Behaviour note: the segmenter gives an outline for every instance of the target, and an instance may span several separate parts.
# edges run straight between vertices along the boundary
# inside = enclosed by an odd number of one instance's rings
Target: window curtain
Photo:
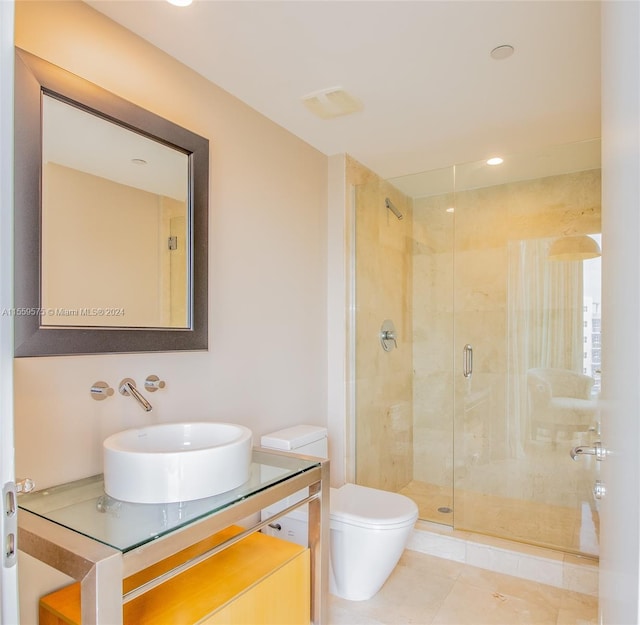
[[[522,455],[527,429],[528,402],[527,387],[527,370],[536,367],[552,367],[582,372],[584,347],[583,330],[583,263],[574,261],[551,261],[547,259],[548,250],[553,238],[510,241],[508,248],[509,261],[508,296],[509,409],[508,436],[510,452],[516,456]]]

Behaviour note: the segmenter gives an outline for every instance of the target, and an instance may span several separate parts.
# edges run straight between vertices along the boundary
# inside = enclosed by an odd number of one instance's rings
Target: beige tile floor
[[[421,519],[451,525],[455,514],[455,524],[458,529],[480,532],[488,532],[507,539],[522,541],[581,554],[597,556],[599,551],[598,540],[599,522],[598,513],[591,506],[567,507],[512,498],[501,497],[458,489],[455,504],[450,490],[426,482],[412,481],[400,491],[414,500],[419,507]],[[449,514],[438,511],[442,507],[450,507],[454,512]]]
[[[592,625],[597,623],[597,598],[500,574],[463,564],[407,550],[387,582],[375,597],[364,602],[350,602],[331,595],[329,605],[329,625]]]

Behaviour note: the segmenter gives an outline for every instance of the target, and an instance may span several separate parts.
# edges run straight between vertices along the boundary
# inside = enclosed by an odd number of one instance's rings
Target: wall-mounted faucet
[[[152,411],[152,406],[146,398],[137,390],[135,381],[130,378],[124,378],[117,387],[121,395],[128,396],[132,396],[146,412]],[[92,398],[97,401],[101,401],[113,395],[114,391],[105,381],[98,381],[93,384],[90,389],[90,393]],[[154,392],[161,389],[164,389],[166,385],[165,381],[161,380],[155,375],[149,375],[146,379],[144,384],[145,388],[148,392]]]
[[[120,383],[118,388],[120,393],[125,396],[132,396],[141,406],[146,412],[152,411],[152,406],[141,394],[136,388],[135,381],[130,378],[125,378]]]

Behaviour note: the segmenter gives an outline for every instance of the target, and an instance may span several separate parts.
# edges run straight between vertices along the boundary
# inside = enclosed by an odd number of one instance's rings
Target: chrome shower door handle
[[[466,379],[472,376],[473,370],[473,349],[470,344],[466,344],[463,349],[463,374]]]

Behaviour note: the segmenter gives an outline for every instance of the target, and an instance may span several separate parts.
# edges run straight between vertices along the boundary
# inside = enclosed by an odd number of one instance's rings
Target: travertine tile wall
[[[355,189],[356,225],[355,229],[356,339],[356,480],[359,484],[392,491],[399,490],[412,479],[413,463],[413,399],[412,366],[413,362],[412,309],[412,211],[410,199],[353,159],[347,158],[347,189]],[[391,319],[396,326],[398,348],[388,352],[383,350],[379,338],[381,325],[385,319]],[[387,196],[404,215],[401,221],[384,206]]]

